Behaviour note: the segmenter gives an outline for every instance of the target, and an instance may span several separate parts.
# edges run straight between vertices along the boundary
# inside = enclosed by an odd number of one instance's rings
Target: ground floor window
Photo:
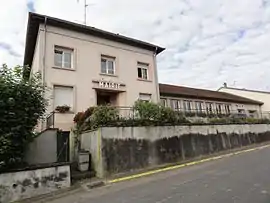
[[[139,100],[146,101],[147,102],[151,101],[151,94],[140,93],[139,96]]]
[[[54,101],[54,110],[56,107],[63,106],[69,106],[71,111],[72,110],[74,109],[74,92],[73,87],[67,86],[61,86],[55,85],[54,88],[53,92],[54,96],[53,95]]]

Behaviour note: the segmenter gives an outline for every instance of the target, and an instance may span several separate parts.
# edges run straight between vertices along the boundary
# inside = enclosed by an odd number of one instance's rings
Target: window
[[[174,110],[179,111],[180,109],[180,101],[178,100],[171,100],[171,106]]]
[[[230,114],[231,109],[230,105],[227,105],[226,103],[225,108],[225,112],[226,114]]]
[[[142,63],[138,63],[138,69],[137,67],[138,73],[138,78],[146,80],[150,79],[148,77],[148,66],[150,65]]]
[[[197,112],[202,112],[203,107],[201,106],[203,106],[203,102],[197,101],[196,100],[195,105]]]
[[[222,104],[216,104],[216,110],[217,114],[221,114],[222,112]]]
[[[55,66],[63,68],[70,68],[71,70],[72,66],[72,60],[73,50],[71,49],[64,48],[57,46],[55,46],[54,51],[54,62]]]
[[[253,118],[257,118],[258,116],[257,111],[255,110],[249,110],[248,113],[249,111],[249,116]]]
[[[111,57],[107,57],[103,56],[101,58],[101,73],[105,74],[109,74],[114,75],[115,73],[115,58]]]
[[[191,111],[191,101],[187,100],[184,100],[184,110],[187,111]]]
[[[160,98],[161,105],[165,107],[167,107],[167,99],[162,98],[161,100]]]
[[[56,108],[58,106],[68,105],[72,111],[73,107],[73,87],[61,86],[54,86],[54,108]]]
[[[146,94],[140,93],[139,96],[139,100],[146,101],[147,101],[147,102],[151,100],[151,94]]]
[[[209,114],[213,113],[213,103],[206,103],[206,109],[207,113],[211,113]]]

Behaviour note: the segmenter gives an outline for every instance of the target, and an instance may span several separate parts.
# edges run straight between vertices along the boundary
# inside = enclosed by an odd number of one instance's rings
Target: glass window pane
[[[148,78],[147,75],[147,69],[142,69],[143,72],[142,77],[143,75],[143,79],[147,79]]]
[[[140,68],[138,68],[138,78],[142,78],[142,69]]]
[[[71,68],[71,53],[67,52],[69,53],[64,53],[64,67],[67,68]]]
[[[108,74],[114,74],[114,61],[108,61]]]
[[[62,67],[62,55],[63,57],[62,52],[57,51],[59,50],[55,50],[54,61],[55,66]]]
[[[106,65],[107,64],[105,59],[101,59],[101,73],[107,73],[107,72],[106,68],[107,70]]]

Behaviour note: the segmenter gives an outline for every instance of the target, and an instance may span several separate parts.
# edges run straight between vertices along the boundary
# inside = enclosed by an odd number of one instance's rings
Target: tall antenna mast
[[[85,26],[87,23],[87,19],[86,21],[87,15],[86,17],[87,12],[87,8],[88,4],[87,4],[86,0],[84,0],[84,22]]]
[[[88,8],[87,0],[84,0],[84,25],[88,24],[87,23],[87,15],[86,17],[87,13],[87,6]],[[78,4],[80,0],[77,0]]]

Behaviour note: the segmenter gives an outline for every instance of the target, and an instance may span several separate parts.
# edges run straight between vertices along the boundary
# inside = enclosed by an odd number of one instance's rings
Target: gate
[[[69,136],[70,132],[68,131],[58,131],[57,136],[57,162],[69,162]]]

